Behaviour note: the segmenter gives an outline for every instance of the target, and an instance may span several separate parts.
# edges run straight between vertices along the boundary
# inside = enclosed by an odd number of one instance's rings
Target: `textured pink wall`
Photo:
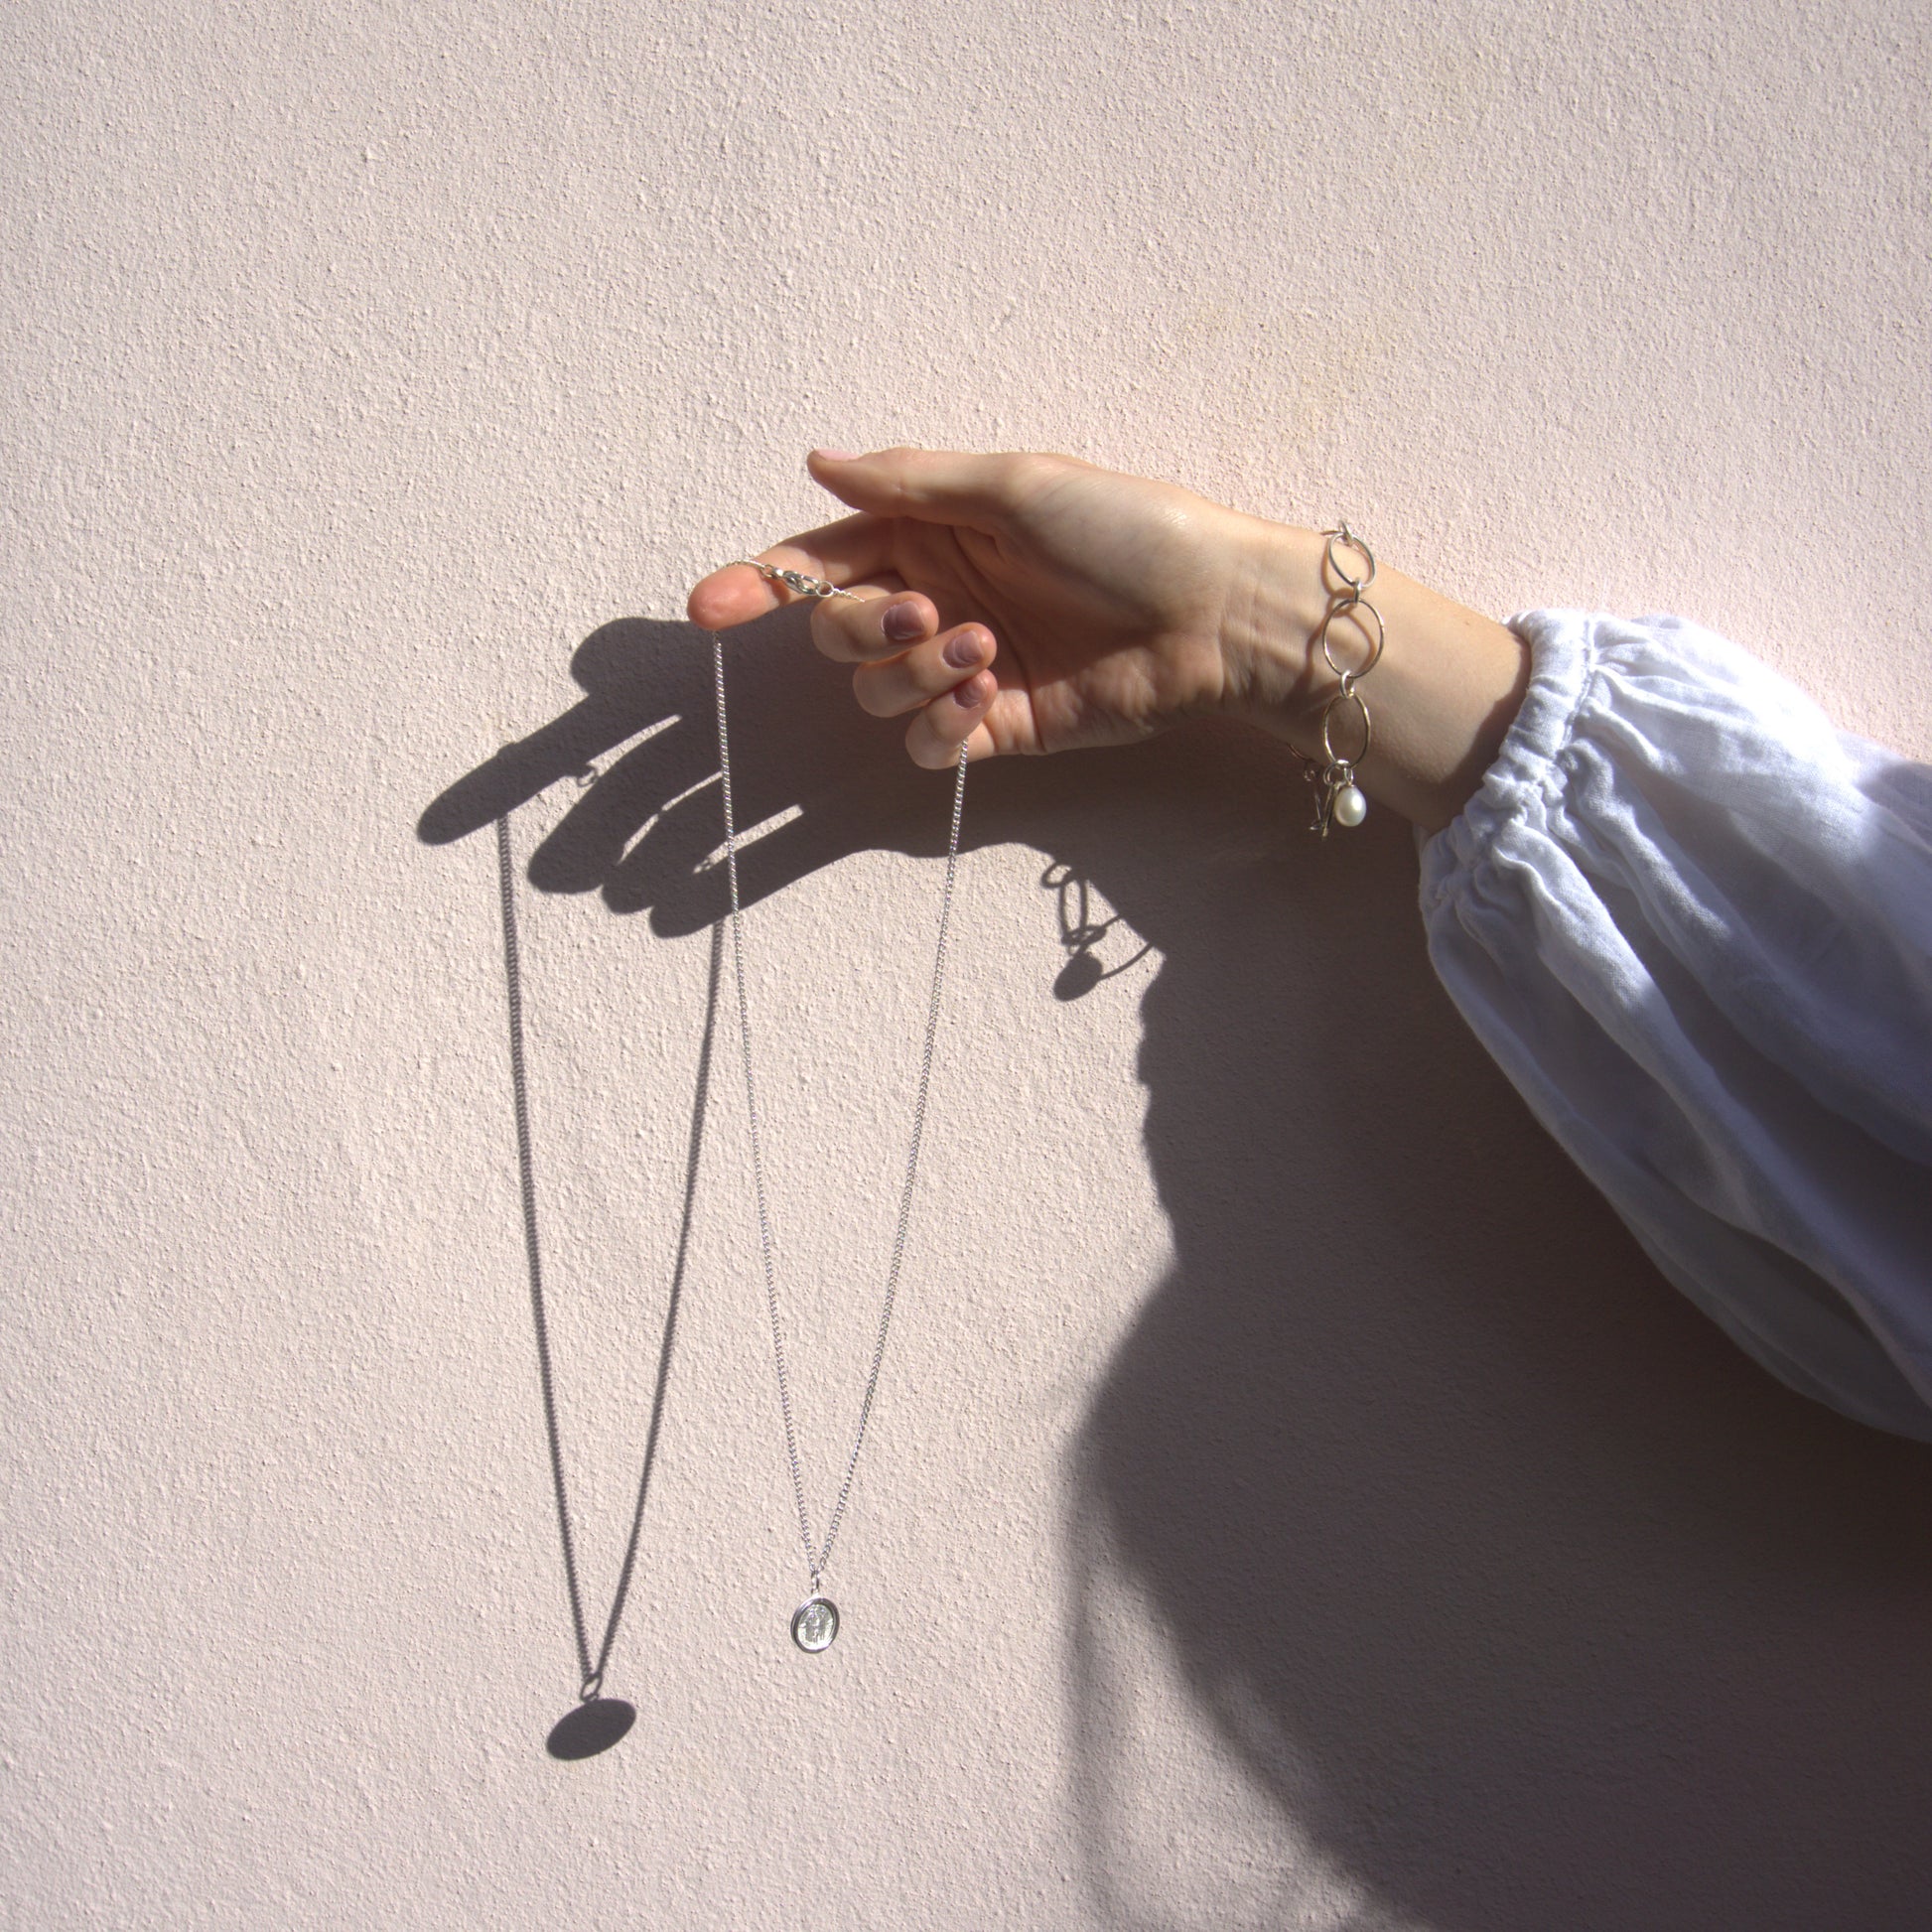
[[[1346,512],[1395,564],[1498,615],[1541,603],[1684,611],[1756,646],[1860,729],[1932,747],[1925,429],[1931,411],[1932,36],[1913,8],[1068,5],[60,7],[29,0],[5,28],[6,687],[5,1449],[0,1915],[19,1925],[1335,1928],[1443,1932],[1913,1927],[1930,1921],[1932,1463],[1775,1387],[1661,1283],[1463,1035],[1423,961],[1407,838],[1384,818],[1343,851],[1306,838],[1296,773],[1265,744],[1205,730],[1143,752],[975,771],[923,1198],[875,1435],[832,1581],[848,1629],[816,1662],[783,1639],[798,1594],[728,1033],[689,1173],[718,887],[712,875],[704,652],[677,620],[693,575],[825,513],[797,461],[809,443],[1060,447],[1301,521]],[[822,1499],[862,1373],[922,1012],[943,800],[785,623],[736,644],[745,816],[799,812],[756,857],[748,933],[808,1467]],[[592,1615],[601,1620],[634,1500],[681,1233],[688,1243],[637,1574],[608,1684],[640,1718],[613,1751],[567,1766],[541,1747],[576,1689],[516,1216],[489,813],[555,778],[518,811],[535,1114],[559,1397]],[[1058,883],[1084,881],[1108,978],[1069,976]],[[562,776],[591,751],[609,774],[589,795]]]

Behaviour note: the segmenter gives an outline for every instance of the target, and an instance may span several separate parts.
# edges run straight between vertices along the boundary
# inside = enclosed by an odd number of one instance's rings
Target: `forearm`
[[[1384,621],[1385,649],[1357,689],[1373,721],[1372,746],[1354,773],[1368,797],[1430,830],[1442,829],[1459,813],[1493,760],[1529,683],[1528,650],[1509,629],[1382,564],[1366,594]],[[1318,759],[1322,711],[1338,685],[1316,642],[1336,585],[1323,575],[1323,537],[1318,533],[1253,519],[1247,560],[1227,609],[1226,656],[1233,682],[1228,710]],[[1332,631],[1336,661],[1346,666],[1367,658],[1371,633],[1339,616]],[[1336,750],[1346,757],[1359,742],[1359,722],[1347,707],[1336,723]]]

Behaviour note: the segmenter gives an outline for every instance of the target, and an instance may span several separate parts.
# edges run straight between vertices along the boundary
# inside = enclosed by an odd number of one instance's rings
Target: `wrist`
[[[1318,754],[1320,704],[1335,682],[1313,645],[1329,601],[1322,587],[1323,538],[1316,532],[1249,517],[1239,539],[1239,562],[1224,618],[1221,645],[1226,677],[1223,710],[1285,742],[1305,757]]]
[[[1373,715],[1373,747],[1350,775],[1367,796],[1432,831],[1456,817],[1494,759],[1528,686],[1528,649],[1505,627],[1383,565],[1368,595],[1384,622],[1386,645],[1358,692]],[[1257,520],[1244,545],[1240,590],[1230,598],[1223,639],[1228,711],[1283,741],[1306,759],[1324,762],[1320,720],[1340,684],[1315,641],[1334,601],[1323,568],[1325,541],[1320,533]],[[1355,662],[1369,640],[1344,630],[1351,621],[1337,613],[1338,660]]]

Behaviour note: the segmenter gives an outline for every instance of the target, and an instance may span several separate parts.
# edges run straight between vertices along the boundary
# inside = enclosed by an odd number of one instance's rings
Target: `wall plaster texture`
[[[809,444],[1062,448],[1305,522],[1346,512],[1397,564],[1495,614],[1553,602],[1688,613],[1760,649],[1853,726],[1926,753],[1932,28],[1908,5],[1113,4],[21,5],[0,26],[5,53],[5,1300],[1,1918],[18,1927],[1336,1928],[1382,1932],[1903,1928],[1931,1923],[1932,1462],[1782,1392],[1665,1288],[1463,1035],[1423,960],[1407,836],[1384,816],[1342,847],[1308,840],[1297,774],[1276,749],[1204,727],[1139,752],[974,770],[951,981],[906,1294],[835,1581],[847,1633],[816,1662],[783,1639],[801,1580],[779,1450],[731,1035],[699,1082],[719,887],[703,646],[680,621],[696,573],[830,513],[799,465]],[[858,1386],[901,1153],[936,895],[943,798],[783,621],[735,642],[747,818],[785,820],[755,852],[748,937],[807,1464],[822,1499]],[[635,1582],[609,1682],[640,1715],[621,1745],[577,1764],[543,1750],[576,1686],[517,1215],[491,815],[514,804],[557,1390],[591,1616],[608,1604],[665,1363]]]

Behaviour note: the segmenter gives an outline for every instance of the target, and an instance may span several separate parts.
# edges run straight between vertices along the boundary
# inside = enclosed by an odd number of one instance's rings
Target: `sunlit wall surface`
[[[14,1925],[1086,1932],[1694,1932],[1932,1924],[1932,1460],[1785,1393],[1664,1285],[1464,1035],[1423,958],[1410,838],[1388,815],[1323,846],[1279,747],[1202,727],[1140,751],[973,769],[918,1198],[873,1428],[830,1575],[843,1628],[817,1658],[786,1636],[805,1580],[773,1389],[723,907],[708,649],[681,615],[696,575],[836,513],[802,473],[809,445],[1063,449],[1302,523],[1347,516],[1388,561],[1496,616],[1547,604],[1685,613],[1780,664],[1850,728],[1932,749],[1925,424],[1932,419],[1932,37],[1910,6],[1078,5],[22,5],[4,46],[4,1006],[0,1915]],[[821,1520],[850,1442],[893,1232],[937,912],[946,798],[785,619],[730,640],[749,994],[802,1470]],[[592,1661],[636,1528],[602,1688],[635,1723],[592,1756],[545,1749],[581,1688],[527,1261],[510,1072],[496,822],[507,814],[549,1382]]]

